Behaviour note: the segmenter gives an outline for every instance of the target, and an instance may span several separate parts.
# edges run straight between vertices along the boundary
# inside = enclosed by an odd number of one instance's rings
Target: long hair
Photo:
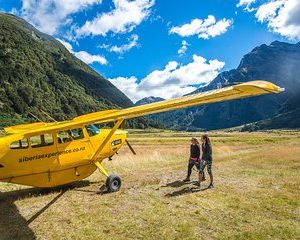
[[[202,135],[202,139],[206,140],[205,141],[204,143],[206,146],[206,144],[210,146],[211,146],[211,142],[210,139],[207,134],[203,134],[205,135]]]
[[[196,145],[199,145],[199,142],[197,138],[196,137],[192,137],[192,140],[195,141]]]

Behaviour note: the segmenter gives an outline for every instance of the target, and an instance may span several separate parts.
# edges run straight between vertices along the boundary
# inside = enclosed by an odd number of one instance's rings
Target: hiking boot
[[[189,182],[190,180],[190,178],[187,178],[182,181],[184,182]]]

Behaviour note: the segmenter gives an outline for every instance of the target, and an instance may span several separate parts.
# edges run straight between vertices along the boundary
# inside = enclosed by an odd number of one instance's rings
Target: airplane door
[[[92,157],[93,150],[89,140],[88,135],[84,132],[82,128],[72,128],[74,129],[58,131],[57,136],[57,147],[59,158],[59,162],[61,166],[68,165],[75,165],[87,163]]]

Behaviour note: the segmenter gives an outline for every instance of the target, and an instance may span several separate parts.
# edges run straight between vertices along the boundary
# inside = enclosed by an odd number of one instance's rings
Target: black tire
[[[117,175],[112,174],[112,175],[109,176],[106,181],[106,187],[109,193],[110,192],[116,192],[120,190],[122,183],[121,178]]]

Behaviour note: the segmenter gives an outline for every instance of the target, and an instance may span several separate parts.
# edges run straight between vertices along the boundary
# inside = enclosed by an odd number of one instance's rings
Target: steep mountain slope
[[[39,109],[45,110],[55,118],[60,120],[70,118],[76,115],[103,109],[111,108],[126,107],[134,105],[124,94],[108,81],[101,76],[84,63],[72,55],[61,43],[51,36],[41,33],[32,26],[23,20],[12,15],[0,13],[0,116],[1,126],[27,121],[29,112],[32,112],[40,118],[44,118]]]
[[[248,124],[247,124],[240,129],[243,131],[253,131],[271,129],[285,128],[292,129],[296,129],[294,128],[300,129],[300,87],[299,85],[298,92],[295,88],[294,92],[288,99],[281,107],[278,113],[273,116],[270,118],[266,119],[256,122]]]
[[[194,93],[205,91],[252,80],[263,79],[274,83],[286,89],[284,93],[276,95],[263,96],[252,98],[214,104],[188,109],[167,114],[160,114],[154,118],[163,121],[169,127],[188,130],[201,129],[218,129],[231,127],[266,119],[272,118],[275,114],[286,114],[289,108],[291,112],[300,107],[300,90],[300,43],[296,44],[290,44],[276,41],[268,46],[262,45],[254,49],[249,54],[245,55],[237,69],[224,72],[220,74],[208,85],[195,91]]]

